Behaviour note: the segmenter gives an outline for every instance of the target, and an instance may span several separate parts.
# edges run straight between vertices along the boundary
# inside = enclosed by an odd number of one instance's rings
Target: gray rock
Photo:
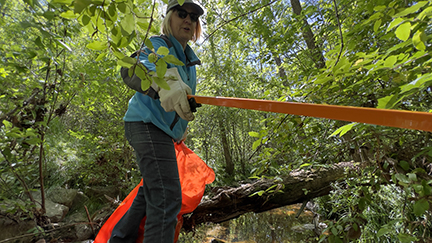
[[[75,212],[76,210],[83,209],[83,208],[85,204],[89,199],[88,197],[81,192],[75,189],[68,189],[57,187],[48,190],[47,195],[47,197],[53,201],[53,202],[61,204],[66,206],[70,208],[70,212]]]
[[[90,225],[84,223],[88,222],[88,218],[85,212],[86,211],[79,211],[72,214],[65,219],[66,223],[68,224],[79,223],[74,226],[74,230],[73,231],[75,235],[74,236],[74,240],[77,241],[81,241],[86,240],[92,237],[93,235],[93,231]]]
[[[69,211],[69,209],[67,206],[60,204],[54,202],[48,198],[45,198],[45,204],[46,214],[45,214],[50,220],[53,223],[61,222]],[[37,192],[32,192],[32,195],[35,201],[37,202],[36,206],[37,210],[41,208],[41,200],[42,202],[40,191],[35,191]]]
[[[67,189],[59,187],[54,187],[56,188],[51,188],[47,190],[47,197],[54,202],[60,204],[64,205],[70,208],[72,207],[73,203],[74,200],[78,192],[78,190],[74,189]]]

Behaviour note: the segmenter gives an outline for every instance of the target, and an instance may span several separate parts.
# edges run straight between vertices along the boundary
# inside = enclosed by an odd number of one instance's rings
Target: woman
[[[162,89],[152,84],[160,99],[153,99],[149,96],[138,92],[130,99],[128,109],[124,118],[125,124],[125,136],[136,152],[137,161],[143,178],[143,184],[128,211],[115,226],[111,234],[110,243],[125,242],[133,242],[137,239],[140,222],[146,215],[144,242],[159,243],[173,243],[178,214],[182,205],[181,190],[173,141],[180,141],[185,133],[188,122],[194,119],[187,100],[187,94],[194,94],[196,89],[196,72],[195,65],[201,62],[187,43],[191,40],[195,41],[201,35],[201,27],[199,18],[205,11],[191,0],[187,0],[181,7],[176,0],[169,0],[166,17],[163,22],[162,31],[167,36],[169,41],[159,38],[150,38],[155,50],[162,46],[169,48],[170,54],[175,56],[185,64],[184,66],[177,66],[169,64],[165,78],[171,90]],[[155,71],[155,65],[148,61],[149,50],[145,48],[139,57],[141,62],[150,70]],[[177,114],[181,119],[176,119]]]

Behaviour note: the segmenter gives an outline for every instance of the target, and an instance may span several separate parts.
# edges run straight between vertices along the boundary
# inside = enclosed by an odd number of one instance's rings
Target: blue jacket
[[[187,127],[188,121],[187,121],[180,118],[171,131],[170,127],[175,117],[176,112],[166,112],[161,106],[159,99],[155,100],[148,96],[138,92],[130,99],[128,109],[123,119],[127,122],[142,121],[146,123],[152,123],[177,141],[181,139]],[[195,65],[201,65],[200,61],[188,44],[184,51],[181,45],[172,35],[167,38],[172,42],[172,46],[169,50],[169,54],[173,55],[186,64],[183,66],[179,66],[171,64],[168,64],[168,68],[176,67],[183,80],[192,90],[192,94],[195,94],[196,90],[196,70]],[[155,64],[149,62],[147,54],[152,53],[145,47],[143,52],[140,53],[139,57],[141,62],[150,70],[156,71],[155,68]],[[167,43],[160,37],[154,37],[150,39],[156,52],[160,46],[168,47]]]

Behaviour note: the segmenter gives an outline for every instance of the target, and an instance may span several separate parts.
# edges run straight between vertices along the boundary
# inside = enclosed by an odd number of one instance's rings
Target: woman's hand
[[[180,74],[178,72],[177,68],[171,68],[166,71],[165,78],[167,83],[170,87],[170,90],[163,89],[159,89],[159,93],[161,104],[165,111],[169,112],[176,111],[179,116],[183,119],[189,121],[191,121],[195,118],[191,110],[187,97],[188,94],[192,94],[192,91],[190,87],[182,81]]]

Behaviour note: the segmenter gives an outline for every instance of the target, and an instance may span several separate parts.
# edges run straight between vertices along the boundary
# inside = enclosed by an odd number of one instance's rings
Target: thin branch
[[[96,235],[95,230],[93,226],[93,223],[89,213],[88,208],[84,205],[88,219],[92,230],[93,234]]]
[[[145,46],[145,41],[148,37],[149,33],[151,29],[152,24],[154,20],[153,15],[154,17],[155,8],[156,4],[156,0],[153,3],[152,10],[150,18],[149,26],[148,26],[145,37],[142,42],[140,49],[139,49],[140,51],[137,52],[137,65],[139,68],[140,59],[141,49]],[[150,82],[151,84],[151,79]],[[145,71],[147,71],[146,69]],[[147,75],[146,76],[147,78]]]
[[[154,20],[153,15],[154,17],[155,8],[156,4],[155,0],[153,3],[152,10],[150,18],[150,20],[148,28],[146,32],[146,35],[141,46],[141,48],[144,47],[145,43],[145,41],[148,37],[152,24]],[[140,52],[138,52],[138,54],[136,55],[138,55],[137,59],[139,59],[139,56]]]
[[[338,23],[339,32],[341,41],[341,46],[339,54],[335,63],[334,65],[335,67],[338,63],[342,54],[344,46],[343,36],[341,26],[339,14],[337,5],[336,0],[333,0],[334,5],[335,9],[336,18]]]
[[[231,19],[220,25],[204,39],[202,43],[203,43],[209,39],[214,33],[224,26],[230,23],[231,22],[236,20],[240,18],[255,12],[261,9],[271,5],[277,1],[279,0],[274,0],[269,3],[252,10],[248,12],[242,14],[232,19]]]

